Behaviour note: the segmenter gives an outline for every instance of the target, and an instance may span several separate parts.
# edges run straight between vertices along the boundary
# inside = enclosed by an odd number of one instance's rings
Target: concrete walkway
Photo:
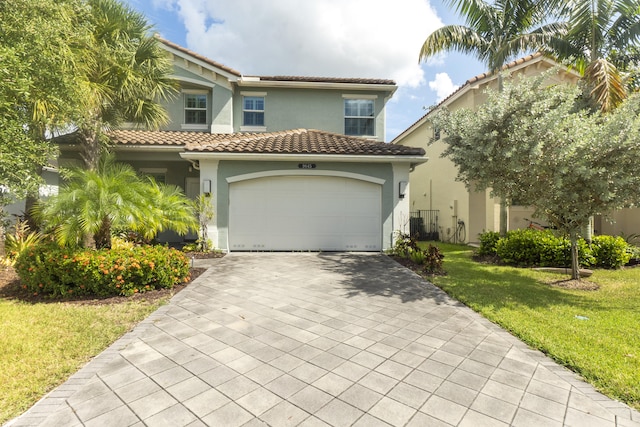
[[[640,426],[640,413],[607,398],[569,372],[381,254],[287,253],[261,253],[257,254],[231,254],[218,261],[196,281],[21,416],[9,424],[13,426],[365,426]]]

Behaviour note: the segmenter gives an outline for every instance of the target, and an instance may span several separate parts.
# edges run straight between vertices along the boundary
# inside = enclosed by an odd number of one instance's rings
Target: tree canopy
[[[607,215],[613,210],[640,203],[640,169],[636,166],[640,155],[640,95],[633,95],[617,109],[608,114],[589,114],[580,104],[579,88],[566,85],[543,88],[544,76],[533,79],[524,79],[506,84],[503,91],[489,91],[487,101],[475,111],[462,109],[452,112],[441,110],[434,113],[431,119],[434,125],[446,134],[443,156],[451,159],[458,167],[458,178],[474,191],[490,189],[493,194],[506,200],[518,200],[535,208],[537,216],[545,219],[569,236],[574,243],[593,215]]]
[[[72,116],[78,112],[83,89],[77,80],[83,68],[78,61],[78,49],[86,40],[87,32],[82,20],[85,13],[84,5],[76,0],[5,0],[0,3],[0,183],[5,189],[5,199],[0,207],[11,201],[36,193],[41,180],[37,172],[38,167],[44,166],[53,154],[52,148],[44,142],[44,135],[46,131],[69,122]]]

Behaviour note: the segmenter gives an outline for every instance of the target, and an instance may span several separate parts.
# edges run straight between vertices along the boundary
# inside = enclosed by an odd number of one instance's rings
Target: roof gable
[[[454,100],[462,96],[474,88],[494,80],[498,77],[498,73],[485,72],[469,79],[460,87],[440,102],[391,141],[392,144],[396,144],[409,134],[416,128],[424,123],[429,115],[440,108],[449,104]],[[504,65],[500,71],[515,71],[542,63],[547,63],[550,67],[563,66],[552,59],[538,52],[516,60]],[[570,73],[577,75],[576,72],[564,67]]]

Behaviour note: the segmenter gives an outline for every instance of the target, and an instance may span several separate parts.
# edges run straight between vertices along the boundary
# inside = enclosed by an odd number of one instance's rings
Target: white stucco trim
[[[374,100],[379,98],[379,96],[378,95],[360,94],[343,94],[342,97],[344,99],[359,99]]]
[[[201,86],[212,88],[216,87],[216,84],[213,83],[208,81],[200,80],[192,78],[176,75],[171,75],[172,79],[187,83],[195,84]]]
[[[324,170],[300,169],[298,170],[278,170],[264,171],[234,176],[226,178],[227,183],[232,183],[242,181],[267,177],[280,176],[327,176],[348,178],[372,183],[380,185],[384,184],[386,180],[366,175],[342,171]]]
[[[265,97],[267,96],[267,92],[263,92],[247,91],[241,91],[241,95],[243,96],[254,97]]]

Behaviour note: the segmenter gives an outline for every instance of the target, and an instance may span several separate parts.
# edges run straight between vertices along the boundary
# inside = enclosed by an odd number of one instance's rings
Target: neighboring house
[[[176,80],[181,84],[178,96],[166,106],[170,116],[170,123],[160,131],[121,129],[109,132],[117,158],[131,164],[142,173],[154,176],[157,180],[182,187],[190,198],[202,193],[211,194],[216,215],[209,227],[209,235],[215,247],[225,250],[306,250],[379,251],[392,246],[394,232],[406,226],[409,216],[409,199],[403,195],[408,189],[409,173],[417,165],[426,161],[423,149],[384,143],[385,127],[385,105],[397,88],[392,80],[272,76],[248,76],[168,41],[159,39],[173,61]],[[60,166],[79,160],[77,142],[71,137],[59,138],[61,149]],[[160,239],[167,241],[181,241],[183,237],[164,232]]]
[[[410,177],[410,207],[413,217],[421,219],[412,221],[412,232],[418,231],[427,237],[454,241],[477,242],[479,234],[485,231],[499,231],[499,199],[491,197],[490,190],[482,192],[468,191],[464,184],[456,180],[458,169],[450,159],[440,157],[446,146],[440,139],[439,132],[434,132],[429,119],[430,114],[439,108],[445,107],[452,111],[462,108],[474,109],[487,100],[486,88],[497,89],[497,75],[486,73],[470,79],[461,87],[394,139],[391,143],[403,146],[423,147],[430,161],[417,167]],[[554,61],[539,54],[534,54],[510,63],[502,68],[514,76],[528,76],[537,75],[559,65]],[[510,206],[508,214],[508,229],[526,228],[529,224],[524,218],[531,218],[532,208],[525,206]],[[550,79],[550,84],[565,82],[576,84],[581,76],[575,72],[561,67]],[[464,225],[463,236],[459,236],[456,232],[460,220]],[[597,230],[606,230],[603,226]],[[436,140],[429,145],[432,138]]]

